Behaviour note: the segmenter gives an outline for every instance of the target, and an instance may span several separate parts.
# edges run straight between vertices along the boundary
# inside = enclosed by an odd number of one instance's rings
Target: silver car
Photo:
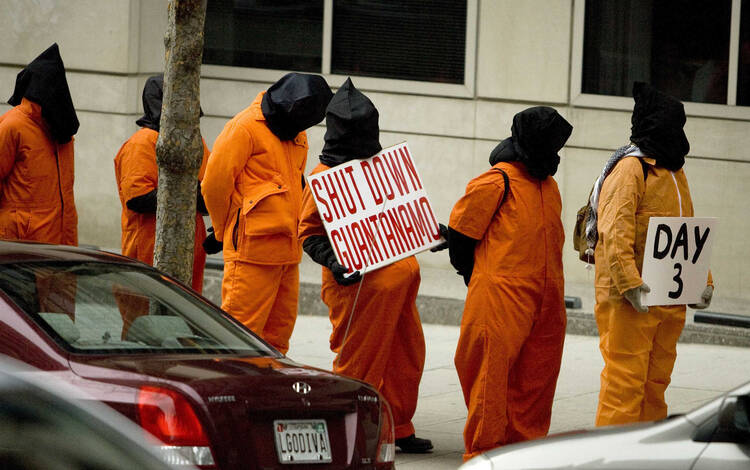
[[[623,426],[606,427],[594,430],[560,434],[537,440],[506,446],[489,451],[466,462],[459,470],[550,470],[554,469],[621,470],[637,469],[696,470],[718,469],[727,470],[750,470],[750,382],[685,415],[677,415],[657,422]]]

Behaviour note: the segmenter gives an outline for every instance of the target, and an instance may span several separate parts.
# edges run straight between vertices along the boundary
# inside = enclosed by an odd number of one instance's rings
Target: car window
[[[257,355],[272,355],[276,353],[246,330],[231,320],[220,310],[192,294],[157,271],[142,267],[109,263],[31,262],[0,265],[0,289],[28,316],[53,336],[56,341],[72,352],[92,354],[131,353],[160,353],[169,352],[206,354],[225,353],[239,353]]]

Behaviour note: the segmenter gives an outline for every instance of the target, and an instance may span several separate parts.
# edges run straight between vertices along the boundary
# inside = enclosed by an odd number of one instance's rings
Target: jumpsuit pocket
[[[284,264],[298,262],[299,243],[297,239],[297,206],[292,203],[288,187],[280,182],[270,181],[256,186],[246,193],[241,210],[238,250],[241,259],[259,264]]]
[[[244,218],[244,227],[243,234],[248,235],[259,235],[284,234],[291,236],[296,234],[297,218],[295,211],[295,206],[292,202],[288,187],[283,184],[275,182],[267,182],[253,188],[243,199],[242,214]]]

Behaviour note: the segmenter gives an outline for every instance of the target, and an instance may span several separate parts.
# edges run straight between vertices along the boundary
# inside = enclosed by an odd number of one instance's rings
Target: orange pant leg
[[[402,300],[400,316],[395,328],[395,333],[391,345],[389,358],[385,370],[381,391],[390,404],[394,419],[396,438],[407,437],[415,432],[412,420],[417,406],[419,387],[423,371],[425,359],[425,341],[420,318],[416,305],[416,299],[419,283],[414,283],[405,294]]]
[[[273,338],[264,338],[264,334],[269,317],[279,315],[283,318],[293,315],[296,319],[296,299],[294,299],[294,311],[274,311],[274,307],[278,302],[288,306],[293,302],[278,300],[279,293],[288,294],[288,285],[283,289],[279,289],[287,267],[283,265],[261,265],[239,261],[225,262],[224,276],[222,284],[222,309],[229,313],[258,335],[283,352],[286,345],[272,342]]]
[[[646,380],[643,404],[641,412],[640,421],[651,421],[665,418],[668,414],[668,408],[664,397],[665,391],[671,381],[671,375],[677,355],[676,345],[685,323],[685,306],[680,306],[661,308],[651,306],[649,313],[657,314],[662,318],[656,330],[653,341],[653,347],[651,352]]]
[[[523,345],[519,356],[510,373],[508,391],[508,423],[505,444],[533,439],[546,436],[549,430],[552,408],[558,375],[560,371],[567,320],[564,299],[562,280],[548,279],[540,310],[529,335]]]
[[[595,308],[595,315],[600,334],[600,348],[605,364],[601,374],[601,385],[596,420],[596,426],[638,422],[641,416],[651,351],[659,320],[655,315],[639,313],[623,298],[609,297],[602,299],[598,298]]]
[[[416,260],[410,258],[365,275],[350,326],[349,321],[359,285],[340,286],[331,279],[325,280],[320,296],[328,306],[333,329],[330,340],[331,350],[337,353],[333,368],[335,372],[367,382],[379,390],[390,404],[394,419],[396,438],[406,437],[415,432],[411,421],[416,408],[419,384],[424,363],[424,338],[415,303],[420,280]]]
[[[68,315],[71,319],[75,320],[75,308],[77,289],[77,279],[75,274],[65,273],[55,273],[43,274],[41,273],[36,275],[36,285],[40,312],[64,313]]]
[[[205,229],[205,224],[202,216],[196,216],[196,229],[194,241],[194,251],[193,268],[191,281],[191,285],[194,290],[199,293],[202,293],[206,260],[206,254],[203,248],[202,244],[205,239],[206,232]]]
[[[479,273],[475,273],[470,284],[463,315],[459,340],[454,360],[468,410],[467,420],[464,430],[465,460],[505,443],[508,423],[507,399],[510,373],[532,326],[533,314],[528,313],[530,304],[533,312],[533,300],[526,294],[521,298],[516,287],[499,283]]]
[[[115,284],[112,288],[123,322],[121,339],[125,340],[130,326],[137,317],[149,314],[150,303],[150,299],[145,296],[139,295],[122,286]]]
[[[286,354],[289,348],[289,340],[292,335],[297,316],[299,289],[299,269],[297,264],[281,266],[282,270],[279,286],[275,300],[263,330],[263,338],[284,354]]]

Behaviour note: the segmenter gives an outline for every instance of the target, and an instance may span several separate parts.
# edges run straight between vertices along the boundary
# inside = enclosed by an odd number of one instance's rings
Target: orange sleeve
[[[298,235],[301,242],[313,235],[326,235],[326,231],[319,213],[313,196],[311,190],[310,184],[306,184],[305,188],[302,195],[302,207],[298,231]],[[325,170],[327,167],[320,165],[313,170],[311,174],[315,174]]]
[[[217,240],[223,240],[225,228],[228,220],[231,220],[231,196],[235,190],[236,180],[244,168],[253,150],[252,136],[249,131],[236,122],[228,124],[218,137],[206,166],[201,186],[205,203],[208,210]]]
[[[497,211],[505,189],[504,181],[501,172],[491,170],[470,181],[467,186],[465,195],[454,205],[449,220],[449,226],[460,233],[476,240],[481,240]]]
[[[120,175],[121,179],[120,186],[123,199],[126,202],[136,197],[144,195],[157,188],[158,184],[158,169],[156,161],[156,153],[155,146],[146,139],[140,138],[136,133],[132,139],[124,146],[121,158],[121,171]]]
[[[616,165],[602,186],[600,194],[598,212],[598,231],[600,235],[600,241],[603,245],[605,256],[601,261],[597,258],[597,263],[602,262],[609,269],[612,279],[620,294],[630,289],[640,286],[643,282],[636,265],[635,254],[636,212],[645,189],[645,183],[640,162],[637,158],[625,158]]]
[[[17,131],[13,129],[8,120],[0,117],[0,180],[4,180],[11,171],[14,165],[15,161],[18,143],[19,140]]]

